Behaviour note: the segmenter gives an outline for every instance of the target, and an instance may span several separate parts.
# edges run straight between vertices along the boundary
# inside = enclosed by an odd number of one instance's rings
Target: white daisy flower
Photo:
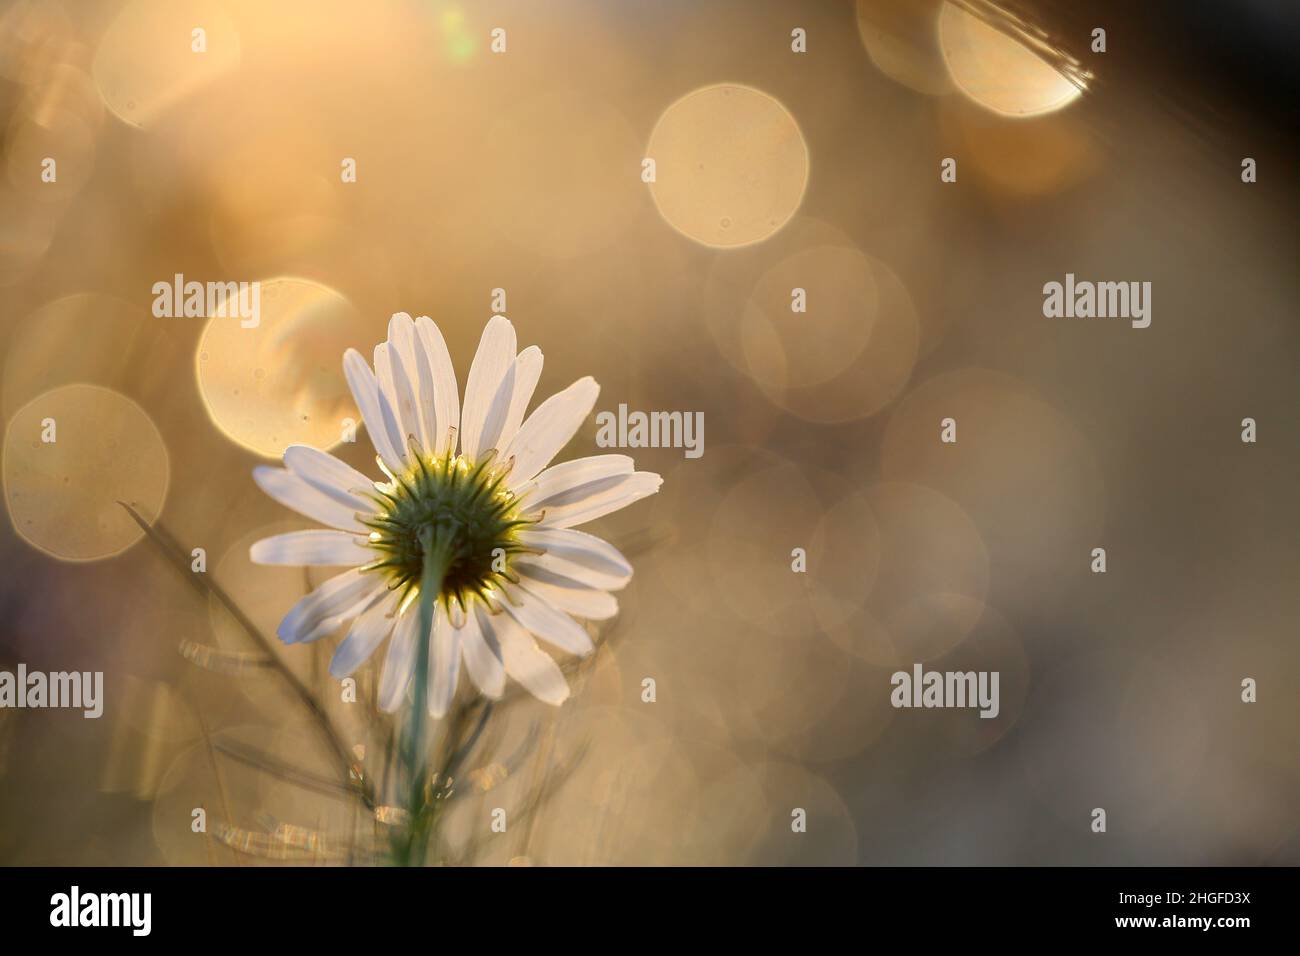
[[[396,711],[412,681],[419,645],[428,646],[428,710],[435,718],[446,714],[457,686],[462,661],[472,683],[490,699],[502,696],[507,675],[546,703],[559,705],[570,691],[556,662],[538,647],[534,637],[572,654],[589,655],[595,647],[578,619],[608,620],[619,608],[611,592],[628,584],[633,568],[612,544],[573,528],[656,492],[663,481],[658,474],[634,471],[631,457],[611,454],[583,458],[547,467],[592,411],[600,386],[590,377],[580,379],[524,416],[542,369],[543,355],[535,346],[516,353],[516,331],[504,316],[489,320],[470,368],[463,410],[446,344],[432,320],[398,313],[390,321],[387,341],[374,349],[374,372],[355,349],[344,354],[343,369],[387,480],[375,482],[333,456],[308,446],[292,445],[283,454],[285,468],[258,467],[253,476],[261,488],[280,503],[333,529],[292,532],[263,539],[252,546],[249,556],[256,564],[350,566],[292,606],[277,631],[285,643],[311,642],[350,625],[330,664],[336,679],[354,674],[391,634],[378,689],[381,707]],[[428,641],[420,641],[420,587],[438,587]]]

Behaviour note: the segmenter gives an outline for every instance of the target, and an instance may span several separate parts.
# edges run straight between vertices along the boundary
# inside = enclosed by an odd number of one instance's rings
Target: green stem
[[[423,739],[426,721],[429,678],[429,651],[436,604],[444,578],[454,556],[453,534],[437,535],[433,526],[425,528],[420,537],[423,550],[423,562],[420,586],[418,611],[419,617],[415,669],[415,683],[410,723],[411,745],[410,749],[411,791],[409,802],[409,833],[403,861],[408,865],[423,865],[425,848],[427,844],[427,809],[428,769]]]

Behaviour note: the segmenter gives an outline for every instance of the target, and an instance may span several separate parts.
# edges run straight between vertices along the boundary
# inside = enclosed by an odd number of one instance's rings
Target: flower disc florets
[[[467,611],[476,596],[486,602],[488,593],[499,589],[502,581],[518,582],[509,565],[514,555],[529,550],[517,539],[517,530],[535,521],[519,517],[519,499],[504,486],[511,462],[496,468],[494,451],[472,464],[462,456],[429,457],[413,451],[409,457],[415,463],[402,474],[393,474],[379,462],[391,481],[375,485],[376,512],[363,520],[370,529],[369,546],[379,552],[379,558],[365,569],[384,572],[390,579],[390,590],[403,590],[403,605],[416,598],[431,561],[436,564],[437,574],[427,579],[442,581],[437,598],[450,611],[454,604]]]

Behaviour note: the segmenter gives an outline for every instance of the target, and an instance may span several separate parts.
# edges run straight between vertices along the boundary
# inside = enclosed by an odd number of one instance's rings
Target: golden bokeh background
[[[293,442],[313,443],[367,470],[368,440],[344,440],[355,413],[340,370],[345,348],[370,352],[397,310],[435,318],[463,381],[498,289],[522,341],[547,353],[539,397],[589,373],[603,386],[597,408],[704,412],[705,454],[633,449],[639,468],[664,474],[662,492],[591,527],[624,548],[637,571],[597,658],[570,676],[574,697],[557,710],[524,698],[499,706],[444,818],[446,861],[497,864],[1297,864],[1300,524],[1294,126],[1278,123],[1277,55],[1196,60],[1204,34],[1243,49],[1279,28],[1253,5],[1208,19],[1201,5],[1100,3],[1091,16],[1063,0],[999,6],[980,0],[665,3],[234,0],[8,0],[0,6],[0,400],[4,421],[0,669],[103,670],[106,713],[0,710],[0,864],[357,863],[355,807],[334,793],[286,784],[247,755],[328,777],[332,757],[221,605],[194,592],[117,502],[176,540],[265,632],[319,575],[249,564],[248,543],[300,523],[256,489],[250,473]],[[891,708],[889,676],[912,666],[1001,672],[1001,714]],[[1043,318],[1041,286],[1064,276],[1153,283],[1153,324]],[[326,670],[330,641],[276,652],[325,702],[367,774],[381,778],[382,737],[367,721],[374,666],[361,676],[362,704],[344,704]],[[156,317],[151,288],[178,275],[201,282],[261,282],[260,325],[212,315]],[[593,420],[568,455],[595,453]],[[1090,833],[1092,808],[1108,809],[1109,834]],[[190,832],[193,807],[214,822],[207,837]],[[1092,548],[1107,548],[1108,573],[1089,573]],[[505,835],[487,829],[495,807],[512,814]],[[1259,702],[1240,703],[1242,678],[1259,680]],[[958,443],[938,442],[943,418],[958,420]],[[1239,441],[1242,418],[1258,420],[1258,443]],[[1109,52],[1090,51],[1096,25],[1108,28]],[[1240,181],[1245,156],[1258,160],[1259,182]],[[791,832],[793,809],[807,811],[807,833]],[[57,420],[58,442],[40,442],[45,419]],[[238,850],[216,824],[250,835]]]

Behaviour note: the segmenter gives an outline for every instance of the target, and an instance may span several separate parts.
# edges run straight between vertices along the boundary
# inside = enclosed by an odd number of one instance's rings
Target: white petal
[[[446,713],[454,696],[458,680],[461,653],[460,640],[461,632],[452,627],[445,611],[440,606],[436,615],[430,642],[428,666],[430,677],[428,688],[428,711],[433,718],[442,718]]]
[[[516,384],[516,366],[512,363],[501,380],[496,393],[487,410],[477,436],[473,439],[472,452],[464,451],[473,460],[489,449],[500,447],[497,440],[504,426],[510,407]]]
[[[478,440],[478,448],[480,454],[491,448],[503,449],[517,433],[540,376],[543,364],[543,357],[539,348],[533,346],[526,349],[517,356],[510,370],[503,379],[486,418]]]
[[[495,428],[498,433],[508,411],[513,390],[514,366],[516,355],[516,335],[512,324],[503,316],[494,316],[486,325],[472,363],[467,382],[460,434],[461,442],[461,453],[471,461],[476,461],[479,454],[493,446],[480,444],[484,426],[488,421],[495,400],[500,406]],[[508,378],[510,383],[502,388]]]
[[[354,622],[347,636],[335,651],[329,667],[330,674],[338,679],[350,676],[369,659],[379,645],[392,631],[396,622],[393,616],[399,599],[399,592],[391,591],[364,611]]]
[[[366,537],[342,531],[318,530],[307,530],[281,534],[262,539],[253,544],[250,549],[250,560],[254,563],[268,565],[322,566],[357,566],[369,562],[376,553],[366,546]]]
[[[420,316],[415,320],[417,337],[421,346],[424,361],[428,363],[433,387],[434,417],[437,429],[433,437],[436,443],[432,450],[437,455],[447,450],[442,444],[449,434],[459,429],[460,421],[460,406],[457,380],[447,347],[439,330],[428,316]],[[428,401],[428,397],[422,394],[422,401]]]
[[[540,568],[560,576],[568,578],[584,586],[604,591],[617,591],[626,586],[630,578],[611,575],[592,570],[582,565],[548,553],[541,555],[524,554],[518,556],[514,564],[522,573],[525,568]]]
[[[306,445],[295,444],[288,447],[283,456],[285,464],[291,472],[319,491],[343,505],[351,511],[369,512],[374,510],[374,503],[356,492],[373,490],[373,481],[334,456]]]
[[[304,642],[329,632],[315,633],[326,620],[338,618],[340,623],[349,610],[376,595],[384,584],[377,576],[354,569],[330,578],[295,604],[282,620],[277,630],[278,636],[286,643]]]
[[[528,496],[530,502],[542,500],[587,483],[616,475],[631,474],[634,469],[633,459],[625,455],[607,454],[570,460],[550,467],[538,474],[533,481],[514,489],[519,496]]]
[[[408,371],[413,372],[415,367],[415,334],[414,323],[409,314],[404,312],[396,312],[390,318],[387,333],[387,344],[392,355],[400,359],[403,365]]]
[[[659,490],[663,479],[655,473],[637,472],[632,474],[597,480],[542,501],[529,502],[530,511],[543,511],[542,526],[548,528],[566,528],[587,522],[620,509]]]
[[[618,602],[612,595],[603,590],[589,586],[578,580],[558,573],[548,568],[518,562],[516,566],[524,584],[536,596],[560,611],[588,620],[606,620],[615,616],[618,611]]]
[[[389,359],[387,343],[383,342],[374,347],[372,368],[381,393],[388,403],[400,433],[401,430],[401,417],[396,405],[396,395],[393,385],[391,364]]]
[[[562,671],[552,658],[540,649],[530,635],[509,614],[499,613],[487,619],[485,630],[489,627],[501,651],[504,669],[509,676],[523,686],[534,696],[548,704],[558,705],[568,698],[570,691]]]
[[[418,342],[415,324],[407,313],[395,313],[390,320],[388,333],[390,349],[395,349],[413,392],[416,407],[415,428],[409,422],[406,427],[415,434],[423,451],[429,454],[436,454],[435,442],[437,427],[435,403],[436,395],[429,358],[425,350]]]
[[[385,712],[392,713],[400,706],[413,674],[416,654],[419,617],[418,605],[412,604],[399,618],[389,645],[381,677],[378,695],[379,707]]]
[[[574,578],[591,586],[611,590],[620,588],[627,584],[633,573],[632,567],[625,557],[611,544],[596,536],[572,529],[530,528],[519,532],[518,538],[527,547],[542,549],[546,553],[540,556],[522,555],[519,562],[534,563]]]
[[[386,343],[375,347],[375,368],[380,387],[392,411],[401,440],[399,448],[404,457],[408,457],[409,437],[420,438],[419,415],[415,393],[411,383],[413,373],[408,373],[395,347]]]
[[[487,446],[500,448],[510,442],[516,435],[535,390],[542,371],[544,358],[540,349],[535,346],[530,346],[522,351],[515,360],[515,382],[510,406],[504,424],[494,442]]]
[[[361,355],[354,349],[348,349],[344,357],[344,372],[350,389],[364,420],[369,434],[377,452],[389,468],[395,472],[404,471],[404,459],[402,437],[393,413],[379,386],[374,374]]]
[[[502,460],[515,459],[510,478],[512,488],[522,485],[541,471],[572,438],[592,410],[599,392],[599,386],[591,377],[584,377],[542,403],[528,418],[502,452]]]
[[[362,614],[376,602],[384,597],[388,590],[384,583],[377,583],[372,590],[338,613],[322,619],[315,627],[301,637],[300,643],[309,643],[324,637],[335,634],[340,628]]]
[[[584,656],[594,651],[594,644],[584,628],[569,615],[557,609],[542,597],[522,586],[516,586],[509,591],[509,600],[501,603],[504,609],[522,626],[542,640],[570,653]]]
[[[469,613],[461,631],[461,645],[467,672],[475,685],[489,698],[496,699],[503,694],[505,682],[505,672],[498,647],[489,625],[485,627],[483,622],[488,616],[485,610],[477,604]]]
[[[267,466],[257,466],[253,473],[254,480],[262,490],[279,503],[305,516],[335,528],[346,530],[367,531],[356,517],[356,509],[347,507],[310,485],[300,477],[284,469]]]

